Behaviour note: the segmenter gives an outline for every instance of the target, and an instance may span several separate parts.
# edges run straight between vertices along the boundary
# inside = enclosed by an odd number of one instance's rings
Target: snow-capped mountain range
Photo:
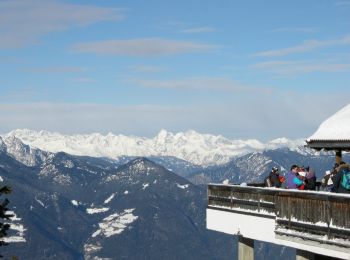
[[[100,158],[74,156],[64,153],[50,153],[40,165],[29,167],[16,160],[8,151],[12,149],[3,145],[5,149],[0,152],[0,175],[4,184],[10,184],[13,192],[8,195],[10,202],[9,206],[16,216],[10,223],[10,229],[5,240],[11,243],[1,249],[1,254],[9,257],[14,254],[21,259],[151,259],[219,259],[215,256],[220,255],[220,259],[230,259],[234,252],[232,238],[205,229],[206,188],[191,183],[186,179],[145,158],[137,158],[117,167],[113,162]],[[23,152],[30,154],[30,149]]]
[[[10,200],[17,218],[11,222],[11,230],[9,231],[10,245],[2,249],[3,255],[9,255],[14,251],[19,258],[32,259],[103,259],[117,259],[121,258],[140,259],[162,259],[171,256],[175,259],[219,259],[228,259],[237,254],[232,246],[232,237],[211,233],[205,228],[206,186],[196,184],[219,183],[259,183],[267,176],[272,166],[278,166],[282,173],[293,164],[312,166],[320,176],[334,164],[334,155],[316,155],[304,147],[295,147],[295,152],[288,147],[251,153],[241,156],[236,156],[226,164],[207,167],[194,166],[187,161],[165,156],[142,158],[119,157],[117,160],[73,155],[62,152],[55,153],[41,150],[22,142],[20,138],[13,135],[0,137],[0,176],[4,183],[10,184],[13,189]],[[270,259],[267,246],[259,247],[261,259]],[[290,259],[287,250],[278,248],[284,255],[280,259]],[[188,166],[188,170],[181,172],[182,168]]]
[[[1,136],[4,140],[8,147],[12,147],[11,143],[16,143],[16,137],[27,145],[34,149],[38,148],[44,151],[56,153],[62,151],[73,155],[77,155],[97,157],[105,157],[116,159],[121,156],[172,156],[195,164],[204,166],[225,164],[232,158],[253,152],[257,152],[285,147],[304,154],[310,152],[303,147],[305,143],[305,139],[290,140],[286,138],[280,138],[264,143],[255,139],[241,140],[231,140],[219,135],[201,134],[191,130],[186,132],[172,133],[165,130],[162,130],[153,138],[109,134],[103,135],[98,133],[83,135],[64,135],[56,132],[40,131],[36,131],[25,129],[17,129]]]

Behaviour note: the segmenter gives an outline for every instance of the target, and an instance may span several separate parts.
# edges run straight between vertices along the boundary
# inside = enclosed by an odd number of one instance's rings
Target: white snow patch
[[[95,231],[92,235],[92,237],[94,237],[98,236],[101,232],[100,228],[99,230]]]
[[[181,185],[177,183],[177,187],[183,189],[185,189],[189,187],[189,184]]]
[[[129,191],[127,190],[125,191],[124,192],[125,195],[129,194]]]
[[[88,214],[92,214],[101,213],[105,212],[109,210],[109,208],[87,208],[86,210]]]
[[[99,235],[103,235],[106,237],[108,237],[122,233],[128,226],[128,225],[132,223],[139,218],[138,217],[138,216],[133,215],[132,212],[136,209],[127,209],[120,213],[121,214],[116,213],[109,216],[103,219],[103,220],[99,225],[99,229],[91,235],[93,236],[91,237],[95,237]]]
[[[93,244],[85,244],[84,247],[85,254],[89,254],[97,252],[101,250],[102,248],[102,246]]]
[[[8,237],[5,237],[0,240],[4,241],[6,243],[11,243],[26,242],[26,239],[24,237],[18,236],[12,236]]]
[[[45,208],[45,207],[44,203],[40,200],[36,198],[35,199],[41,206]]]
[[[0,182],[3,182],[3,179],[0,175]]]
[[[149,183],[145,183],[144,185],[143,183],[143,188],[141,189],[145,190],[149,185]]]
[[[78,206],[80,203],[76,200],[71,200],[71,202],[74,206]]]
[[[15,230],[19,232],[19,233],[23,235],[24,231],[26,231],[26,230],[22,224],[18,224],[12,223],[11,225],[10,223],[10,228],[13,230]]]
[[[14,216],[10,218],[10,222],[7,222],[5,223],[10,225],[9,231],[15,231],[15,233],[13,236],[12,234],[7,237],[4,237],[0,239],[0,241],[4,241],[5,243],[9,243],[26,242],[26,240],[24,237],[24,233],[27,229],[20,223],[17,222],[21,220],[21,218],[18,218],[16,214],[12,211],[8,211],[8,213],[13,215]]]
[[[9,215],[13,215],[14,216],[10,218],[12,222],[13,221],[21,221],[21,218],[18,218],[15,212],[13,211],[7,211]]]
[[[108,204],[114,197],[116,194],[117,193],[112,193],[104,202],[104,204]]]

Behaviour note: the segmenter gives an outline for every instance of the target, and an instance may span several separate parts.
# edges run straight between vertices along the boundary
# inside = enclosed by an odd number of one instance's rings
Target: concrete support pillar
[[[342,151],[340,150],[336,150],[335,153],[335,157],[336,163],[338,163],[339,164],[342,160]]]
[[[315,260],[315,254],[311,252],[298,249],[296,251],[296,260]]]
[[[242,237],[244,236],[239,236],[238,247],[238,260],[254,260],[254,240],[248,238]]]

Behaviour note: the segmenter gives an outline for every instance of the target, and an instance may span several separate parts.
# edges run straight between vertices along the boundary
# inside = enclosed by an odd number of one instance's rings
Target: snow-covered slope
[[[28,166],[36,166],[42,163],[49,154],[48,152],[45,152],[35,148],[30,147],[30,145],[27,145],[23,143],[20,139],[13,135],[8,137],[4,140],[6,147],[7,152],[18,161]]]
[[[290,140],[283,138],[273,140],[267,143],[263,143],[255,139],[243,140],[230,140],[224,137],[198,133],[192,130],[185,132],[181,132],[174,134],[165,130],[161,130],[158,135],[153,138],[149,138],[109,134],[103,135],[97,133],[86,135],[66,135],[45,131],[35,131],[24,129],[18,129],[2,136],[6,140],[14,136],[20,139],[23,143],[42,150],[52,152],[58,152],[62,151],[74,155],[84,155],[98,157],[103,157],[116,158],[120,156],[173,156],[190,162],[199,165],[217,165],[226,163],[233,157],[246,154],[252,152],[287,147],[293,150],[304,144],[304,139]]]

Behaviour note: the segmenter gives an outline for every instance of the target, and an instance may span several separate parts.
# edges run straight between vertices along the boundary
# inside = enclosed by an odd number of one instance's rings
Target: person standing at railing
[[[305,190],[316,190],[316,177],[314,169],[307,167],[308,170],[307,171],[305,178]]]
[[[302,183],[303,185],[303,181],[302,180],[300,184],[300,179],[296,176],[298,176],[298,172],[299,168],[297,165],[292,165],[291,168],[290,172],[287,175],[287,181],[286,188],[289,189],[298,189],[298,185],[299,187]]]
[[[274,166],[268,176],[265,180],[265,186],[268,187],[275,187],[280,188],[282,184],[284,181],[284,177],[279,175],[279,170],[278,168]]]
[[[337,169],[339,166],[339,164],[337,163],[335,163],[332,170],[328,170],[326,171],[324,176],[321,181],[322,189],[326,191],[333,191],[334,183],[335,178],[337,173]]]
[[[349,193],[350,195],[350,165],[349,165],[345,163],[340,163],[339,167],[337,169],[337,173],[335,177],[333,191],[337,193]]]

